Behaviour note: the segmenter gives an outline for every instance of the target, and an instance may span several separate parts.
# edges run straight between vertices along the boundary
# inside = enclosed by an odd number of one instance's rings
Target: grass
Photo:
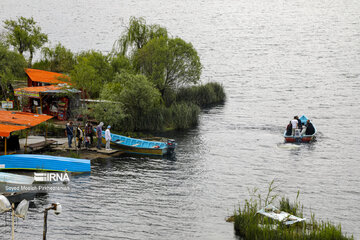
[[[257,188],[253,190],[250,195],[250,199],[245,200],[243,207],[239,206],[232,216],[227,219],[228,222],[234,222],[234,228],[236,235],[243,239],[255,239],[264,240],[281,239],[288,240],[293,239],[310,240],[333,240],[338,239],[340,240],[353,239],[353,237],[348,237],[342,233],[341,225],[335,225],[328,221],[317,221],[314,214],[311,215],[311,218],[309,222],[296,223],[289,226],[265,217],[264,217],[256,212],[270,204],[274,204],[279,197],[274,191],[277,188],[273,186],[274,182],[273,180],[269,186],[267,195],[263,199]],[[283,197],[279,200],[277,208],[296,216],[303,217],[303,207],[299,201],[299,191],[294,202],[291,203],[288,198]]]

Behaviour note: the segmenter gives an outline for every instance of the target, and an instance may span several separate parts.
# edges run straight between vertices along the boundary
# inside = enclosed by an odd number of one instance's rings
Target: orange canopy
[[[41,114],[36,114],[24,112],[1,111],[0,111],[0,123],[3,124],[8,124],[8,126],[15,125],[19,125],[27,127],[31,127],[35,126],[52,118],[52,116],[45,115]]]
[[[27,68],[29,69],[25,69],[25,71],[28,76],[32,81],[36,82],[40,82],[54,84],[58,84],[65,83],[69,84],[70,78],[66,75],[58,73],[41,70],[35,69],[31,69]]]
[[[16,131],[22,130],[28,128],[25,126],[10,125],[0,124],[0,136],[3,137],[9,137],[11,132]]]
[[[62,88],[60,86],[50,85],[49,86],[45,86],[29,87],[15,89],[14,92],[15,96],[23,96],[36,98],[40,98],[40,93],[43,92],[54,90],[58,90]]]

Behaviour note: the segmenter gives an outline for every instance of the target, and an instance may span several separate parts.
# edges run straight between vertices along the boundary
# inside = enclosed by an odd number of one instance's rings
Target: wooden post
[[[24,149],[24,153],[28,152],[27,151],[27,144],[28,134],[28,130],[26,130],[26,139]]]
[[[5,144],[4,155],[7,155],[7,139],[5,136]]]
[[[45,146],[47,142],[47,135],[48,125],[46,121],[45,123],[46,127],[45,136]]]
[[[46,240],[47,228],[47,218],[48,210],[50,209],[45,209],[44,214],[44,218],[43,233],[43,240]]]

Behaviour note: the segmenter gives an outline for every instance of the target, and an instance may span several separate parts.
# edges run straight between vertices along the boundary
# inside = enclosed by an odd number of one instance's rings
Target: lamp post
[[[59,203],[53,203],[52,205],[44,210],[44,219],[43,236],[43,240],[46,240],[47,228],[47,214],[49,210],[54,210],[54,212],[57,216],[58,215],[61,213],[62,209],[61,204]]]

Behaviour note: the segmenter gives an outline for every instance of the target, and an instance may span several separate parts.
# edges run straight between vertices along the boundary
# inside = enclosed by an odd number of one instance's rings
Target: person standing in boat
[[[291,120],[287,126],[286,130],[286,134],[287,136],[291,136],[292,134],[292,125]]]
[[[73,130],[73,122],[69,122],[71,123],[67,123],[66,126],[66,130],[65,132],[68,139],[68,147],[71,148],[72,148],[71,143],[72,145],[72,140],[74,135]]]
[[[96,130],[97,138],[97,148],[100,149],[101,149],[102,135],[102,128],[104,124],[103,122],[99,122],[101,123],[97,126]]]
[[[112,138],[111,137],[110,128],[112,127],[109,125],[106,130],[105,133],[106,146],[106,150],[112,150],[110,147],[110,142]]]
[[[293,117],[295,118],[290,121],[292,125],[292,134],[294,137],[295,133],[295,129],[299,128],[298,127],[298,122],[297,118],[299,117],[295,116]]]
[[[306,126],[305,135],[313,135],[315,133],[315,129],[313,125],[310,121],[311,120],[307,120]]]

